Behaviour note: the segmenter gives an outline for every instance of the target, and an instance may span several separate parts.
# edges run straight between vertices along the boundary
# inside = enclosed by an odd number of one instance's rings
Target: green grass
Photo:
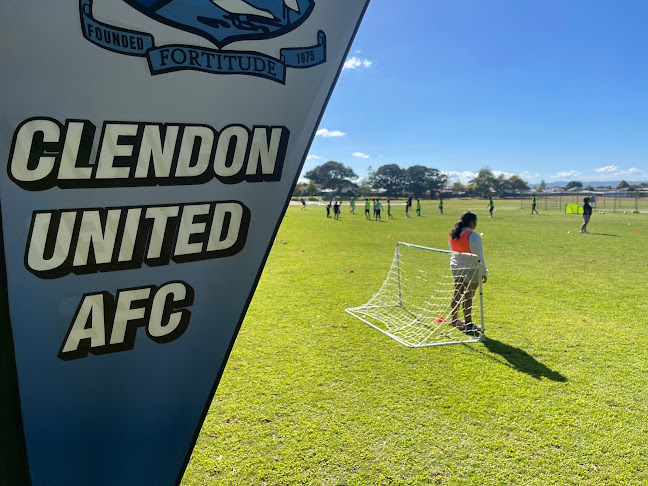
[[[441,217],[434,202],[424,204],[422,217],[404,218],[404,206],[394,206],[395,221],[366,222],[361,205],[352,216],[345,205],[340,222],[326,218],[323,206],[288,210],[183,480],[183,485],[451,485],[648,484],[648,465],[645,458],[648,429],[648,296],[648,214],[593,213],[589,235],[578,234],[582,218],[549,209],[534,217],[516,201],[496,201],[495,219],[488,219],[485,200],[447,200]],[[344,312],[345,308],[363,304],[377,291],[387,274],[397,241],[445,249],[452,225],[467,208],[477,211],[490,278],[483,288],[487,342],[416,349],[407,348]]]

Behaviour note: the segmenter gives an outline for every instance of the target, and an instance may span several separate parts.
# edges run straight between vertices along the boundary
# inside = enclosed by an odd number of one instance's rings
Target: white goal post
[[[477,254],[457,254],[451,251],[431,248],[400,242],[396,247],[393,261],[387,277],[380,289],[366,304],[345,311],[408,347],[420,347],[485,341],[481,265]],[[481,332],[472,330],[463,323],[470,322],[480,326]],[[451,269],[451,259],[454,254],[455,258]]]

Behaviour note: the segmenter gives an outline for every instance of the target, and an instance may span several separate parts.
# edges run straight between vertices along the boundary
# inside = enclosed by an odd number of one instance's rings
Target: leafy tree
[[[507,183],[509,189],[517,191],[526,191],[530,189],[528,182],[516,175],[513,175],[508,178]]]
[[[592,191],[596,190],[595,189],[593,186],[589,185],[590,186],[585,187],[585,190]]]
[[[542,191],[546,190],[546,183],[544,179],[542,179],[537,189],[540,191]]]
[[[437,169],[419,165],[415,165],[406,169],[406,180],[405,189],[415,197],[419,197],[424,196],[429,190],[431,197],[434,192],[442,189],[447,182],[448,176]]]
[[[495,177],[490,168],[486,167],[480,169],[477,175],[468,183],[468,190],[485,198],[490,192],[498,190],[499,186],[497,178]]]
[[[366,179],[364,179],[360,184],[358,189],[360,197],[367,198],[371,196],[373,191],[372,187],[368,183]]]
[[[360,192],[358,188],[351,188],[353,189],[349,189],[345,194],[345,197],[351,198],[351,197],[356,199],[360,197]]]
[[[616,188],[619,189],[629,189],[630,187],[629,183],[624,180],[622,180],[617,186]]]
[[[462,183],[459,181],[455,181],[451,187],[453,193],[462,193],[466,191],[466,186]]]
[[[307,196],[311,197],[317,195],[318,191],[319,192],[316,184],[312,179],[306,186],[304,190],[304,194]]]
[[[512,188],[507,179],[506,180],[504,176],[505,175],[501,174],[496,178],[494,190],[500,194],[504,192],[504,191],[508,191],[512,190]]]
[[[307,186],[305,183],[297,183],[294,189],[292,196],[295,197],[301,197],[304,195],[304,191]]]
[[[354,185],[351,180],[358,178],[353,169],[335,161],[329,161],[322,165],[317,167],[316,167],[305,174],[305,178],[306,178],[320,185],[325,189],[334,189],[339,194],[344,186],[349,185],[355,186]]]
[[[582,189],[583,186],[582,182],[578,181],[570,181],[565,187],[564,189],[568,190],[574,188]]]
[[[406,184],[406,172],[397,165],[395,164],[390,164],[379,167],[374,173],[373,171],[367,179],[368,184],[375,190],[378,189],[384,189],[387,196],[393,196],[402,193],[403,190]]]
[[[494,180],[491,189],[501,194],[507,191],[526,191],[530,189],[528,182],[516,175],[512,175],[507,179],[503,174],[499,174]]]

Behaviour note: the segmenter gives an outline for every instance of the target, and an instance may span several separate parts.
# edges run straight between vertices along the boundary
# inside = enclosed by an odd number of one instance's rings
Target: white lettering
[[[59,142],[61,131],[57,123],[48,119],[35,119],[26,122],[19,127],[14,139],[14,143],[10,160],[10,174],[13,179],[19,182],[27,183],[40,181],[50,175],[55,165],[56,154],[47,152],[42,148],[37,147],[35,142],[42,136],[42,143],[54,143]],[[34,161],[36,166],[30,167]]]
[[[95,177],[98,179],[125,179],[129,178],[130,172],[130,167],[121,167],[113,165],[116,157],[132,157],[133,153],[133,145],[121,144],[119,141],[120,137],[128,136],[133,137],[137,135],[138,128],[138,124],[113,124],[109,123],[105,126]]]
[[[27,264],[32,271],[39,272],[48,272],[59,269],[67,260],[70,252],[74,226],[76,219],[76,213],[75,211],[61,213],[53,212],[43,212],[34,214],[28,242]],[[49,233],[51,229],[52,217],[55,213],[57,215],[58,225],[56,232],[56,236],[53,245],[47,245]],[[52,256],[46,257],[46,247],[49,247]]]
[[[62,349],[62,353],[67,353],[76,352],[79,348],[80,343],[84,340],[90,339],[90,347],[101,347],[105,345],[105,318],[104,295],[101,293],[95,294],[85,295],[80,304]],[[86,327],[89,320],[90,322],[90,327]]]
[[[177,256],[195,254],[202,251],[203,242],[190,243],[191,236],[204,233],[206,228],[206,223],[195,223],[193,219],[197,216],[205,215],[209,213],[210,207],[207,203],[202,205],[185,206],[183,209],[175,248],[174,255]]]

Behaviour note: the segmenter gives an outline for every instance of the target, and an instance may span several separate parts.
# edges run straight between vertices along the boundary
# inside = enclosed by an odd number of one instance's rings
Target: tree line
[[[442,189],[451,189],[454,193],[485,197],[492,194],[505,195],[507,191],[519,191],[530,190],[528,182],[516,175],[506,178],[501,174],[496,177],[489,167],[483,167],[467,185],[456,181],[452,186],[448,187],[448,176],[440,170],[420,165],[402,168],[396,164],[384,165],[375,170],[369,169],[367,177],[360,180],[353,169],[338,162],[329,161],[307,172],[304,177],[310,182],[297,184],[293,195],[297,197],[314,196],[320,193],[322,189],[332,190],[335,195],[343,194],[355,197],[367,197],[379,192],[385,197],[413,196],[417,198],[426,197],[437,197]]]

